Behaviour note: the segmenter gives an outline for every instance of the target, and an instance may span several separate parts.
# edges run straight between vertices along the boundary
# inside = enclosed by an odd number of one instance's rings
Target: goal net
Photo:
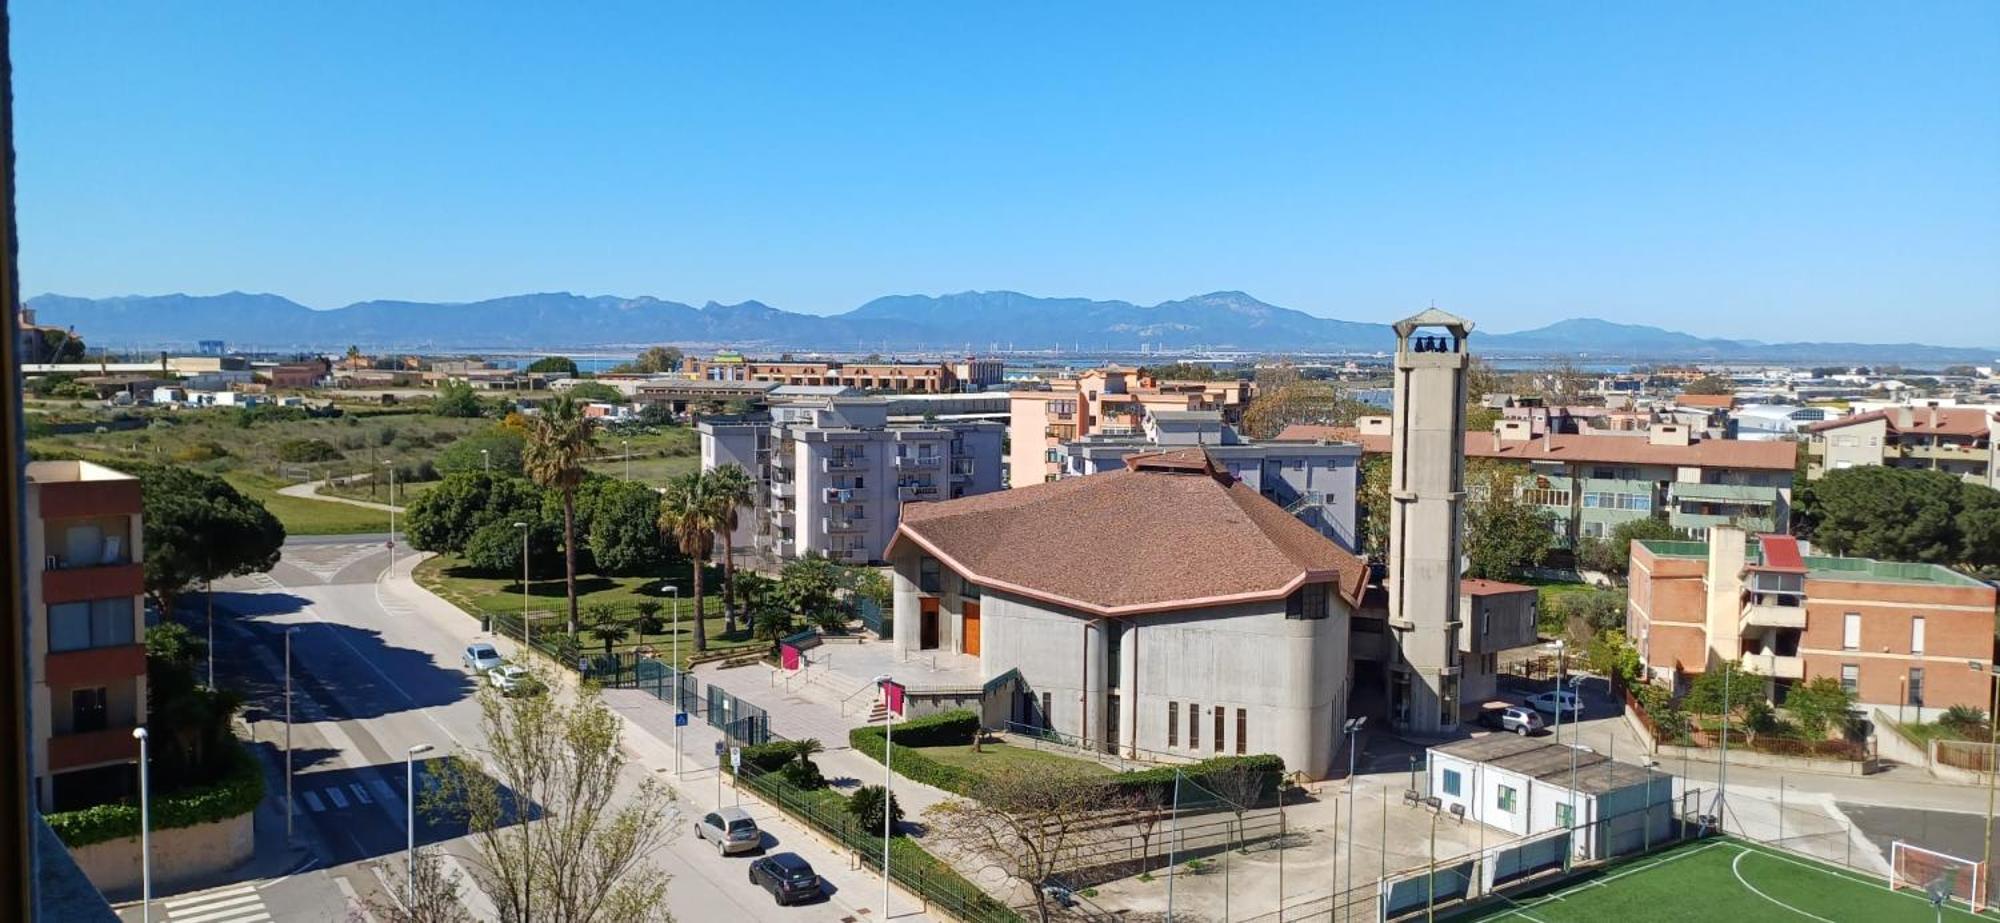
[[[1895,841],[1892,845],[1890,860],[1890,889],[1911,889],[1945,901],[1963,903],[1976,913],[1986,909],[1987,871],[1983,863]]]

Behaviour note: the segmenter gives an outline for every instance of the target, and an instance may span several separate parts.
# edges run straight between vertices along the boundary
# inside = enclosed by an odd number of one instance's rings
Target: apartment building
[[[876,561],[895,533],[905,504],[971,496],[1001,489],[1001,446],[1005,430],[998,422],[972,421],[893,425],[888,422],[888,400],[870,397],[822,396],[774,403],[765,417],[702,421],[699,426],[703,470],[730,463],[741,465],[758,483],[758,500],[745,514],[731,544],[783,560],[814,552],[848,564]]]
[[[1985,406],[1904,406],[1878,409],[1816,423],[1808,426],[1808,479],[1816,479],[1827,471],[1871,465],[1942,471],[1976,484],[2000,488],[2000,461],[1993,452],[1993,431],[2000,426],[2000,408]]]
[[[1218,410],[1168,410],[1148,407],[1144,410],[1141,429],[1135,433],[1110,434],[1102,432],[1060,445],[1056,450],[1062,477],[1084,476],[1123,468],[1126,458],[1165,449],[1198,447],[1224,471],[1350,551],[1358,549],[1355,524],[1360,446],[1345,442],[1252,442],[1243,440]]]
[[[1086,371],[1072,378],[1059,378],[1048,383],[1048,389],[1010,393],[1009,458],[1010,486],[1021,487],[1057,479],[1063,473],[1062,445],[1091,436],[1133,436],[1142,432],[1147,411],[1218,411],[1226,423],[1237,424],[1254,391],[1248,380],[1161,382],[1132,368],[1114,366]]]
[[[1200,451],[1180,450],[1129,457],[1121,470],[908,508],[886,555],[894,569],[894,642],[902,652],[976,658],[979,679],[991,681],[1018,674],[1010,719],[1074,735],[1109,750],[1156,759],[1197,759],[1220,754],[1273,753],[1314,779],[1330,775],[1347,711],[1349,619],[1367,582],[1366,565],[1224,471]]]
[[[36,461],[27,465],[27,562],[40,570],[26,581],[31,629],[30,696],[36,740],[30,752],[42,810],[63,810],[103,803],[134,790],[137,748],[131,732],[146,721],[146,662],[144,642],[142,494],[137,478],[94,464],[76,461]]]
[[[1636,433],[1533,433],[1532,420],[1501,419],[1491,432],[1468,432],[1462,437],[1465,456],[1519,462],[1523,475],[1516,490],[1557,517],[1558,538],[1566,547],[1583,538],[1606,538],[1620,522],[1660,516],[1688,537],[1700,539],[1710,527],[1732,525],[1758,532],[1787,531],[1797,450],[1793,443],[1705,438],[1681,423],[1660,423]],[[1386,417],[1361,417],[1352,436],[1366,455],[1391,452],[1391,424]],[[1280,434],[1280,441],[1321,436],[1323,428],[1293,426]]]
[[[1866,705],[1907,709],[1928,718],[1956,704],[1986,710],[1991,706],[1988,667],[1994,662],[1996,591],[1992,586],[1937,565],[1811,555],[1795,537],[1766,534],[1750,539],[1739,529],[1714,528],[1706,542],[1635,541],[1631,553],[1627,630],[1655,681],[1679,683],[1721,661],[1733,660],[1748,672],[1765,678],[1771,700],[1780,704],[1794,683],[1817,677],[1836,677]]]
[[[721,353],[709,359],[692,358],[687,361],[687,376],[699,381],[768,382],[779,385],[848,387],[867,392],[915,393],[946,393],[984,388],[1001,381],[1000,361],[968,358],[955,362],[916,362],[774,361],[754,360],[735,353]]]

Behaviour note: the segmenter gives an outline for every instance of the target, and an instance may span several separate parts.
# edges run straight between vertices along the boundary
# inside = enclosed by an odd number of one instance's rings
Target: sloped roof
[[[1460,591],[1462,595],[1475,596],[1502,595],[1523,592],[1537,592],[1534,587],[1495,580],[1468,577],[1460,579]]]
[[[977,584],[1104,616],[1128,616],[1152,612],[1281,599],[1306,582],[1331,582],[1351,607],[1358,603],[1366,581],[1366,564],[1240,482],[1218,473],[1200,450],[1181,450],[1136,456],[1121,470],[947,501],[905,504],[891,553],[903,542],[912,542]]]
[[[1694,408],[1713,409],[1728,409],[1734,407],[1736,397],[1732,394],[1723,394],[1717,395],[1681,393],[1672,400],[1677,405]]]
[[[1988,407],[1925,408],[1889,408],[1816,422],[1806,428],[1811,432],[1819,432],[1877,420],[1886,420],[1889,432],[1897,433],[1968,436],[1987,435],[1993,427],[1992,418],[2000,413],[2000,409]],[[1906,411],[1910,418],[1908,427],[1901,425],[1901,416]]]
[[[1353,442],[1360,435],[1357,427],[1313,424],[1290,424],[1280,431],[1275,440],[1287,442],[1314,442],[1318,441],[1341,442]]]
[[[1796,466],[1796,447],[1792,442],[1702,439],[1685,446],[1653,444],[1643,435],[1558,434],[1521,441],[1500,441],[1493,432],[1467,432],[1463,443],[1466,456],[1567,463],[1643,464],[1792,471]],[[1354,437],[1368,455],[1390,452],[1390,436],[1365,434]]]

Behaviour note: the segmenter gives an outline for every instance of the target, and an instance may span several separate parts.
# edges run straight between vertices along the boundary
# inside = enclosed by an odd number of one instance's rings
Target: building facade
[[[1794,683],[1817,677],[1836,677],[1865,704],[1930,717],[1954,705],[1990,709],[1987,668],[1994,662],[1996,591],[1992,586],[1938,565],[1810,555],[1789,535],[1761,535],[1751,542],[1741,530],[1717,528],[1706,542],[1635,542],[1632,547],[1627,630],[1654,680],[1681,684],[1718,662],[1734,660],[1747,672],[1766,678],[1768,696],[1780,704]]]
[[[966,390],[977,390],[999,383],[1002,369],[999,360],[986,360],[969,357],[955,362],[877,362],[758,360],[731,353],[721,353],[708,359],[693,358],[687,359],[687,376],[696,380],[727,382],[766,382],[779,385],[848,387],[867,392],[908,393],[948,393]]]
[[[876,561],[895,533],[905,504],[972,496],[1001,489],[1002,425],[980,421],[891,425],[887,418],[888,403],[880,398],[834,397],[800,399],[771,405],[767,419],[714,420],[699,423],[703,470],[735,462],[751,474],[758,486],[758,502],[741,516],[731,545],[783,560],[815,552],[848,564]]]
[[[2000,409],[1984,406],[1937,406],[1913,407],[1906,404],[1818,422],[1808,427],[1808,478],[1816,479],[1828,471],[1875,465],[1946,472],[1969,482],[1991,487],[2000,486],[2000,470],[1993,451],[1993,431],[2000,426]]]
[[[1523,837],[1559,830],[1575,830],[1570,843],[1576,857],[1600,859],[1641,852],[1676,835],[1672,828],[1676,811],[1673,776],[1607,758],[1604,754],[1536,738],[1504,734],[1493,734],[1430,747],[1426,755],[1427,792],[1438,798],[1444,811],[1461,810],[1465,818]]]
[[[1009,486],[1022,487],[1054,480],[1063,474],[1063,445],[1095,435],[1117,437],[1141,434],[1148,411],[1215,411],[1229,424],[1238,423],[1251,398],[1254,386],[1246,380],[1163,382],[1141,374],[1138,369],[1114,366],[1086,371],[1075,377],[1051,380],[1046,390],[1015,391],[1010,394],[1009,454]]]
[[[52,811],[100,804],[134,792],[137,746],[131,731],[146,722],[147,681],[144,639],[142,495],[138,479],[99,465],[76,461],[36,461],[27,467],[27,561],[34,572],[27,581],[28,617],[33,620],[29,680],[34,726],[39,738],[31,752],[41,809]]]
[[[908,509],[886,556],[894,570],[894,644],[909,656],[931,651],[976,658],[982,680],[1019,675],[1010,720],[1081,738],[1090,745],[1140,758],[1175,761],[1229,754],[1273,753],[1315,779],[1331,773],[1346,714],[1349,620],[1366,580],[1365,564],[1222,471],[1197,451],[1134,456],[1122,470]]]

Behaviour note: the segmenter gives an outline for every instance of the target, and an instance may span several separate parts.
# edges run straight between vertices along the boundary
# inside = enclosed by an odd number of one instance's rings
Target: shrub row
[[[153,797],[150,820],[154,830],[182,828],[220,821],[253,811],[264,796],[264,780],[259,762],[245,749],[239,746],[226,773],[215,783]],[[140,811],[137,804],[116,803],[45,815],[45,820],[66,845],[73,848],[140,835]]]
[[[1112,777],[1112,783],[1120,793],[1137,793],[1150,788],[1159,792],[1163,801],[1172,798],[1177,769],[1180,781],[1184,783],[1181,800],[1186,804],[1191,798],[1184,784],[1190,783],[1210,792],[1216,791],[1216,776],[1243,766],[1262,777],[1265,784],[1259,799],[1275,797],[1278,782],[1284,773],[1285,765],[1281,757],[1269,753],[1239,756],[1221,756],[1178,767],[1164,766],[1121,773]]]

